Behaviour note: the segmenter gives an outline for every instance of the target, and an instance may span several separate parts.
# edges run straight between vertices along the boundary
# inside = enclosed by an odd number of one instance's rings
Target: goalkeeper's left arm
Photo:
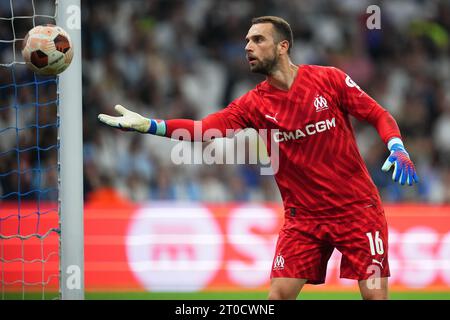
[[[392,179],[402,185],[406,183],[409,185],[420,182],[416,172],[415,167],[409,156],[403,144],[399,128],[396,121],[388,111],[382,107],[373,99],[362,90],[350,77],[340,70],[336,68],[329,68],[330,78],[336,89],[339,95],[342,109],[360,120],[366,121],[373,125],[390,152],[390,154],[381,169],[387,173],[393,165],[394,169]]]

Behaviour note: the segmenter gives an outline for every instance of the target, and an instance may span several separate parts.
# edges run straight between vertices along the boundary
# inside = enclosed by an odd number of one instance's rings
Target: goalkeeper
[[[275,178],[281,193],[285,214],[285,222],[279,233],[271,274],[270,299],[295,299],[305,284],[319,284],[325,281],[327,263],[334,249],[338,249],[342,254],[339,277],[357,280],[363,299],[388,299],[388,278],[390,274],[388,259],[388,229],[380,197],[358,150],[349,114],[374,126],[390,153],[382,167],[382,171],[388,171],[393,167],[392,179],[403,185],[417,183],[418,179],[414,166],[405,148],[396,122],[390,114],[360,88],[348,75],[336,68],[311,65],[294,65],[289,58],[294,39],[289,24],[282,18],[267,16],[254,19],[246,37],[246,56],[251,72],[265,74],[267,79],[222,110],[198,121],[184,119],[160,120],[146,118],[117,104],[116,109],[121,115],[117,117],[101,114],[98,119],[111,127],[173,138],[176,130],[183,129],[189,133],[187,139],[203,142],[205,132],[210,129],[218,130],[224,137],[228,129],[239,130],[246,128],[265,129],[273,133],[266,146],[270,155],[273,143],[277,143],[279,150],[279,168]]]

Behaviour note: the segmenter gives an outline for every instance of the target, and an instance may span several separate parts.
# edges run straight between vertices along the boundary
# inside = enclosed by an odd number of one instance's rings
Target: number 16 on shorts
[[[367,236],[369,240],[370,250],[372,255],[383,255],[384,253],[383,241],[382,240],[379,236],[380,231],[376,231],[374,236],[372,232],[370,232],[366,233],[366,237]]]

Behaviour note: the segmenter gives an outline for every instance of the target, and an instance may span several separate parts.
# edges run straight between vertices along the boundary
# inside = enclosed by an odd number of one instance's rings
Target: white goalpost
[[[83,176],[82,105],[81,24],[81,13],[80,0],[64,0],[57,3],[57,24],[67,31],[72,41],[74,48],[74,56],[70,67],[59,76],[59,117],[60,121],[59,132],[59,141],[60,145],[59,160],[60,169],[59,182],[60,224],[61,235],[60,240],[60,290],[62,299],[84,299],[84,239],[83,216]]]

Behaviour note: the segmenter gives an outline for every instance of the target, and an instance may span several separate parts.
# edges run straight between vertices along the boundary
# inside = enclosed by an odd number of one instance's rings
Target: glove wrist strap
[[[388,142],[387,146],[390,152],[392,148],[395,144],[398,144],[402,146],[404,149],[404,147],[403,143],[401,139],[397,137],[390,139]]]
[[[148,119],[150,120],[150,126],[148,130],[148,133],[155,135],[161,136],[165,136],[166,132],[166,125],[165,121],[161,120],[152,119]]]

